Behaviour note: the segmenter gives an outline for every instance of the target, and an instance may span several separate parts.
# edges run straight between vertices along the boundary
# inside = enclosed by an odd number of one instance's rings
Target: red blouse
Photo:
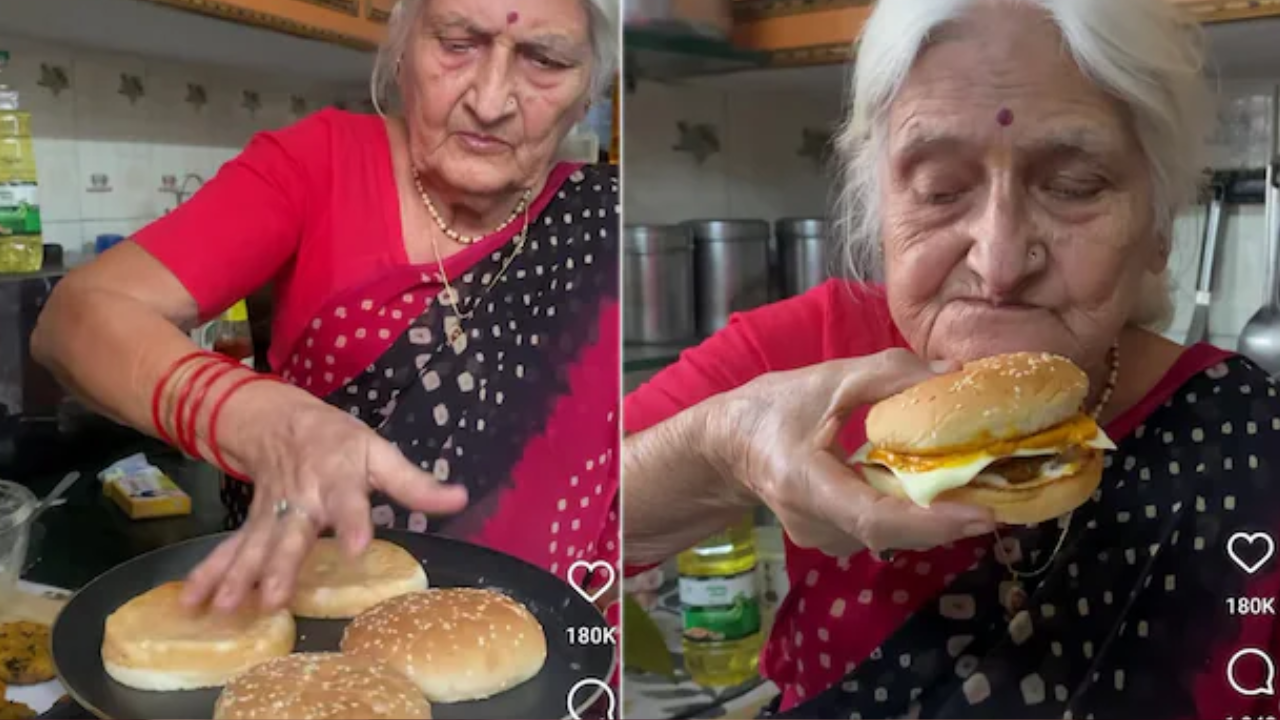
[[[422,310],[422,299],[388,311],[379,327],[369,329],[366,338],[347,338],[331,364],[324,361],[331,351],[314,345],[299,347],[307,330],[331,299],[409,264],[403,241],[399,202],[386,123],[381,117],[328,109],[286,128],[257,135],[241,155],[230,161],[188,202],[141,230],[132,239],[166,266],[196,299],[203,319],[211,318],[270,281],[275,280],[275,309],[269,358],[272,368],[282,372],[296,352],[316,368],[315,383],[305,388],[322,396],[367,366]],[[515,225],[507,232],[496,234],[446,259],[445,268],[451,277],[508,242]],[[531,211],[537,214],[574,166],[558,166]]]

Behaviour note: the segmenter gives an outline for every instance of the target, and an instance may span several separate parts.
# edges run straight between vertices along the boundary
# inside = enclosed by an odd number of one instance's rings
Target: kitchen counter
[[[191,460],[154,440],[146,439],[122,445],[104,461],[97,450],[86,454],[93,461],[60,463],[66,471],[77,470],[83,475],[64,497],[65,502],[46,511],[33,528],[28,568],[23,574],[23,580],[74,592],[108,570],[135,557],[162,547],[200,536],[223,531],[225,515],[219,495],[220,472],[204,462]],[[192,499],[192,514],[185,516],[133,521],[103,493],[97,474],[109,464],[137,452],[145,452],[148,460],[168,474]],[[93,716],[68,698],[64,699],[41,716],[46,719],[85,720]],[[46,495],[66,473],[21,479],[38,497]]]
[[[198,536],[222,531],[225,514],[219,496],[220,473],[205,463],[188,459],[154,442],[144,442],[139,447],[124,449],[113,461],[144,450],[149,460],[168,474],[192,499],[192,513],[187,516],[133,521],[102,493],[102,487],[96,476],[106,465],[102,463],[75,468],[84,475],[66,495],[66,503],[48,510],[38,521],[39,529],[33,531],[32,550],[35,559],[23,576],[25,580],[75,591],[110,568],[144,553]],[[60,475],[26,480],[26,484],[39,498],[47,494],[60,479]]]

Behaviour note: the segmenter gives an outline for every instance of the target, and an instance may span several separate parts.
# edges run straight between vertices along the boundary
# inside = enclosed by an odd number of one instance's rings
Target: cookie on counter
[[[40,716],[33,708],[23,703],[5,700],[0,700],[0,720],[31,720]]]
[[[52,680],[56,675],[51,654],[50,628],[45,624],[27,621],[0,623],[0,681],[13,685],[32,685]]]

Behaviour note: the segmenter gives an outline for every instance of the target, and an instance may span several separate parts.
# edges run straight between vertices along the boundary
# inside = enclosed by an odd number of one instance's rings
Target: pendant
[[[1018,579],[1015,578],[1001,583],[998,591],[1000,604],[1005,609],[1007,617],[1011,618],[1026,607],[1028,599],[1027,593]]]
[[[444,321],[444,327],[447,341],[457,355],[465,351],[467,344],[467,337],[466,332],[462,325],[460,320],[455,317],[446,317]]]

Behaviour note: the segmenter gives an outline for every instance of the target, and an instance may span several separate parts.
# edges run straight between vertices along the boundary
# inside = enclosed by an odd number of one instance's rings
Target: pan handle
[[[1273,88],[1271,105],[1269,152],[1266,165],[1264,228],[1267,251],[1267,263],[1265,268],[1266,300],[1269,306],[1273,308],[1280,307],[1280,272],[1276,266],[1280,261],[1280,237],[1276,223],[1276,195],[1280,154],[1280,83]]]
[[[1280,158],[1273,157],[1267,166],[1267,179],[1265,187],[1264,237],[1267,244],[1265,273],[1266,303],[1273,308],[1280,308],[1280,270],[1277,266],[1280,262],[1280,227],[1277,227],[1277,209],[1276,205],[1278,189],[1276,184],[1280,182]]]
[[[1212,292],[1213,272],[1216,261],[1217,248],[1222,235],[1223,225],[1222,220],[1225,202],[1226,190],[1225,186],[1215,184],[1211,189],[1212,195],[1209,205],[1197,287],[1197,304],[1209,304],[1208,295]],[[1205,295],[1203,303],[1201,303],[1201,294]]]

